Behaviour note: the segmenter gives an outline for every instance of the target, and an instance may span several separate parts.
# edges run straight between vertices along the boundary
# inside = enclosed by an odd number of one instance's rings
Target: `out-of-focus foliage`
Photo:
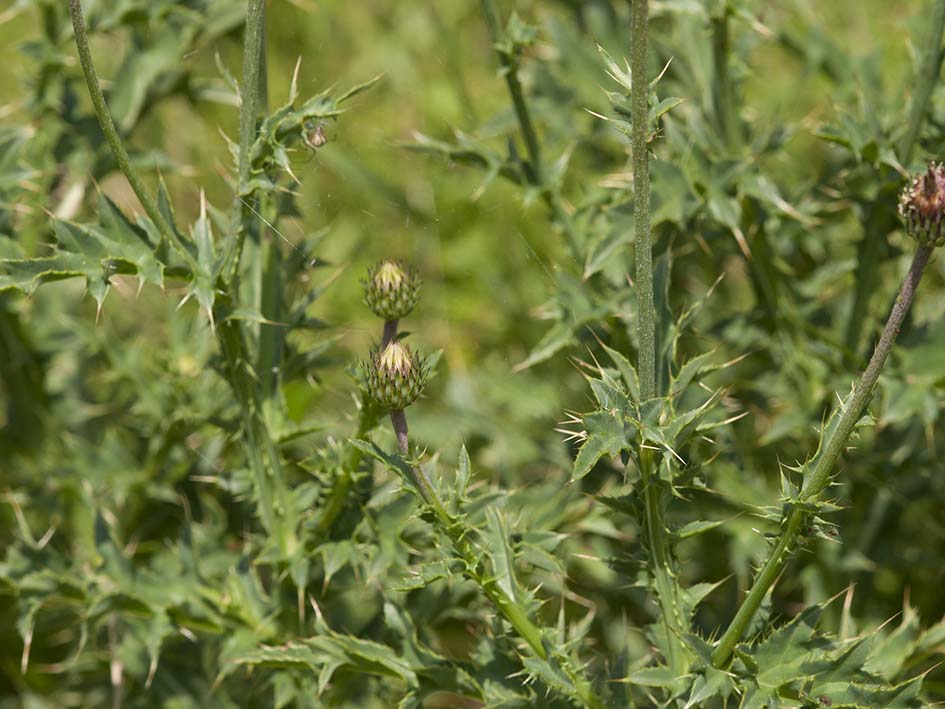
[[[381,335],[361,300],[360,276],[378,258],[404,257],[424,276],[422,303],[403,325],[426,350],[443,349],[436,376],[409,414],[424,463],[488,573],[542,625],[561,658],[585,669],[608,706],[914,706],[945,697],[944,577],[945,268],[934,259],[871,408],[873,426],[861,426],[831,491],[837,510],[822,513],[740,646],[730,673],[710,668],[711,643],[731,618],[767,549],[785,494],[782,472],[815,449],[822,420],[864,361],[911,253],[894,215],[903,173],[937,157],[945,136],[945,90],[937,82],[917,139],[908,137],[916,68],[931,2],[651,0],[652,175],[661,399],[640,404],[634,387],[633,176],[629,161],[628,4],[616,0],[499,2],[503,51],[516,67],[538,139],[540,163],[529,153],[476,2],[270,3],[267,14],[269,105],[252,153],[252,180],[233,206],[243,1],[89,0],[83,4],[109,107],[138,167],[192,251],[192,262],[164,244],[119,173],[95,121],[76,58],[67,2],[15,0],[0,13],[0,311],[0,705],[5,706],[568,706],[575,683],[556,660],[530,656],[466,573],[471,565],[399,478],[394,438],[360,400],[351,367]],[[658,589],[646,573],[637,468],[631,460],[636,439],[659,446],[677,578],[672,599],[693,625],[684,641],[694,670],[682,679],[662,666],[673,642],[656,626]],[[269,239],[247,239],[238,298],[229,278],[240,213],[262,203]],[[280,469],[272,490],[254,471]]]

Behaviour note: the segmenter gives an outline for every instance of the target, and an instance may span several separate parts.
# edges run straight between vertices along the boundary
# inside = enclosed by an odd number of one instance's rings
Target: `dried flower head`
[[[905,226],[907,233],[921,245],[933,247],[945,244],[945,229],[942,224],[945,217],[945,169],[941,164],[931,163],[926,171],[913,177],[900,195],[899,214]]]
[[[378,263],[369,272],[368,277],[364,282],[365,295],[364,302],[377,316],[387,320],[396,320],[409,314],[418,302],[421,279],[412,269],[403,266],[400,262],[387,260]]]
[[[414,402],[421,394],[430,372],[425,358],[394,339],[382,350],[373,352],[370,362],[362,363],[362,382],[368,396],[383,408],[394,410],[402,409]]]

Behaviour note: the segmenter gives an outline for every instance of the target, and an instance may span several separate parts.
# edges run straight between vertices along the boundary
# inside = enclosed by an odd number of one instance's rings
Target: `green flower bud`
[[[362,381],[368,396],[383,408],[394,410],[403,409],[415,401],[422,392],[429,375],[426,359],[396,340],[391,342],[382,350],[373,352],[370,363],[362,363]]]
[[[932,247],[945,244],[945,228],[942,223],[945,218],[945,169],[941,164],[931,163],[926,172],[916,175],[901,193],[898,211],[908,234],[921,245]]]
[[[364,302],[377,316],[386,320],[397,320],[409,314],[418,302],[421,279],[412,269],[404,267],[399,261],[381,261],[369,271],[368,277],[364,282],[365,295]]]

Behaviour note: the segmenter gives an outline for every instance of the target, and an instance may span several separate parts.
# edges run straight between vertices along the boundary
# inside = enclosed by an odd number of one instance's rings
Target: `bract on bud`
[[[399,261],[381,261],[369,271],[368,277],[364,282],[365,293],[364,302],[377,316],[386,320],[397,320],[409,314],[418,302],[421,283],[420,277],[411,269],[403,266]]]
[[[394,410],[403,409],[415,401],[421,394],[429,374],[427,364],[424,358],[396,340],[390,342],[384,349],[373,353],[370,362],[362,364],[362,380],[368,396],[383,408]]]
[[[932,247],[945,244],[945,228],[942,223],[945,218],[945,169],[941,164],[931,163],[927,171],[914,176],[901,193],[898,211],[908,234],[921,245]]]

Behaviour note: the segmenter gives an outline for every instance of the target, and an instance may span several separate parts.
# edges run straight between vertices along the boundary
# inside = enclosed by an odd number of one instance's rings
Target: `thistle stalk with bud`
[[[932,163],[925,172],[914,176],[900,195],[898,210],[907,234],[918,244],[911,266],[903,281],[882,333],[866,368],[826,427],[818,450],[803,467],[804,477],[803,484],[796,496],[787,506],[779,537],[732,622],[720,639],[712,655],[713,664],[719,668],[727,665],[737,642],[741,639],[766,594],[781,572],[809,515],[804,506],[816,502],[831,480],[834,468],[849,438],[871,399],[878,379],[901,328],[934,247],[945,244],[945,235],[942,224],[945,219],[945,169],[940,163]]]
[[[405,409],[419,398],[430,375],[430,360],[399,341],[397,337],[398,321],[411,312],[419,300],[420,278],[413,270],[397,261],[383,261],[373,267],[364,281],[364,302],[384,323],[382,342],[367,362],[361,363],[360,378],[367,400],[388,411],[404,464],[397,468],[407,477],[434,515],[438,524],[451,541],[456,556],[463,560],[466,576],[478,585],[484,594],[527,644],[534,655],[546,662],[553,658],[571,682],[574,695],[588,708],[603,709],[604,705],[582,673],[572,666],[568,657],[551,649],[542,630],[529,617],[527,612],[487,568],[484,554],[472,541],[473,533],[463,522],[448,511],[436,488],[418,462],[410,458],[409,430]]]

